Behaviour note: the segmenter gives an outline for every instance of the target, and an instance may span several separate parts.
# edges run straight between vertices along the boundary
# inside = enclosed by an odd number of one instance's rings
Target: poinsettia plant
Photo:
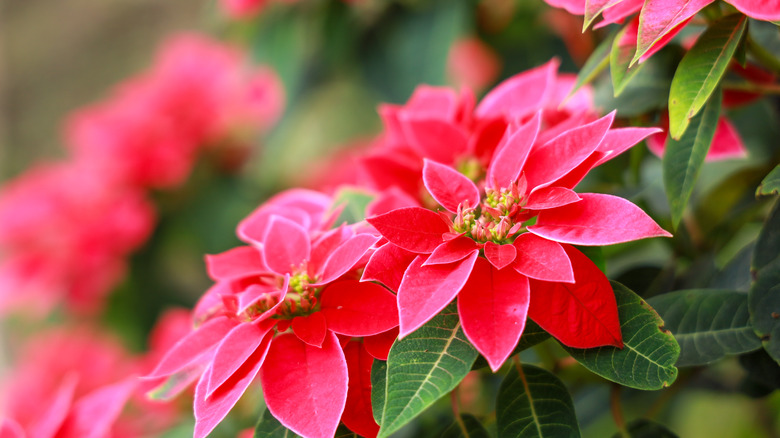
[[[775,436],[780,378],[779,126],[780,6],[776,1],[721,0],[357,1],[327,0],[217,1],[229,45],[191,34],[166,41],[150,68],[117,86],[107,98],[65,117],[65,159],[24,172],[0,187],[0,308],[10,360],[0,376],[0,437],[314,437]],[[717,407],[730,412],[713,422]]]

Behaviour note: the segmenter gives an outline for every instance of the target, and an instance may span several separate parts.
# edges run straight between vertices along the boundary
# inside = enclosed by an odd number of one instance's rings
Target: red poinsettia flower
[[[516,346],[528,316],[567,346],[586,348],[607,345],[623,347],[614,295],[604,274],[572,245],[607,245],[669,234],[628,200],[609,195],[573,192],[573,187],[592,169],[657,131],[653,128],[610,128],[615,113],[567,130],[546,141],[540,142],[541,112],[524,123],[510,125],[487,167],[486,176],[477,183],[448,165],[425,159],[422,180],[431,197],[444,209],[435,212],[421,207],[401,208],[367,219],[389,242],[374,253],[364,272],[363,280],[376,280],[398,290],[400,338],[414,331],[458,297],[458,310],[465,335],[496,371]]]
[[[268,409],[282,424],[299,434],[309,437],[332,437],[340,421],[362,435],[373,436],[379,430],[371,415],[370,398],[366,396],[366,384],[370,395],[370,369],[374,357],[387,358],[387,337],[395,337],[392,331],[399,324],[395,296],[382,285],[358,281],[356,270],[363,267],[368,255],[380,237],[372,233],[345,225],[325,231],[316,224],[329,224],[322,202],[323,195],[303,190],[295,190],[278,196],[252,214],[239,228],[241,236],[253,243],[207,258],[209,274],[217,282],[196,307],[196,320],[205,322],[174,346],[162,360],[150,377],[174,375],[174,380],[192,380],[200,376],[195,392],[195,437],[204,437],[224,418],[258,374]],[[278,212],[269,214],[268,205]],[[360,342],[349,340],[353,338],[365,338]]]

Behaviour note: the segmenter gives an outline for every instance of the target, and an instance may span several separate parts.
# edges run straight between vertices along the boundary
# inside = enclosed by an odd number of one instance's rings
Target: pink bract
[[[169,350],[147,378],[199,379],[195,393],[196,437],[204,437],[225,417],[251,383],[258,375],[269,410],[286,427],[306,437],[331,437],[341,421],[360,433],[377,432],[365,394],[373,354],[386,358],[388,333],[394,339],[393,329],[398,326],[396,296],[384,286],[358,281],[358,270],[363,268],[380,237],[364,226],[332,225],[333,200],[320,193],[304,190],[292,190],[276,196],[260,207],[238,226],[239,235],[251,245],[239,247],[207,258],[209,273],[216,282],[196,307],[194,316],[198,326]],[[363,338],[357,346],[346,349],[340,339]],[[361,345],[375,337],[370,349]],[[348,376],[355,376],[356,389]]]

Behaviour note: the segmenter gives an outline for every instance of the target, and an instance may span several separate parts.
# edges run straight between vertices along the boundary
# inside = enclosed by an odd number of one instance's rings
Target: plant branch
[[[464,437],[469,438],[469,434],[460,414],[459,398],[459,385],[450,392],[452,409],[457,424],[463,434]]]

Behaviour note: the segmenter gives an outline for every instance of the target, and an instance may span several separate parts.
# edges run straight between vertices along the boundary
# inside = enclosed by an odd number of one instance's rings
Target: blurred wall
[[[208,17],[214,17],[212,0],[0,0],[0,180],[13,176],[38,158],[62,156],[60,133],[63,118],[74,109],[99,99],[107,93],[111,86],[148,65],[159,42],[169,33],[184,30],[203,30],[208,24]]]

